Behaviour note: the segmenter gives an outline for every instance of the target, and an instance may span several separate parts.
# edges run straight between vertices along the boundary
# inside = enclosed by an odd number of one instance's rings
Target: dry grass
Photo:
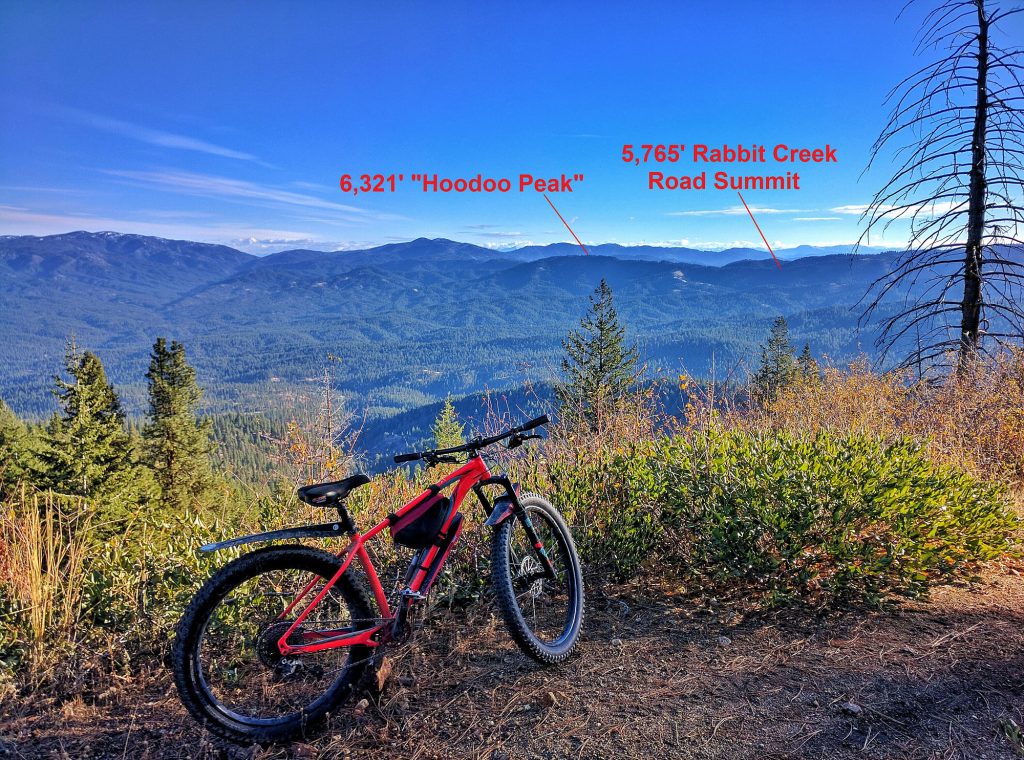
[[[31,681],[37,682],[48,674],[74,644],[80,615],[92,516],[84,501],[45,493],[29,492],[24,486],[20,492],[20,499],[9,505],[0,519],[0,560],[4,583],[11,591],[16,608],[13,613],[26,621],[19,628],[23,633]]]
[[[761,409],[740,413],[732,411],[725,416],[730,425],[811,433],[823,430],[838,432],[860,432],[887,438],[909,435],[925,441],[930,456],[938,462],[948,463],[979,477],[1020,485],[1024,482],[1024,351],[1018,350],[979,360],[941,383],[915,382],[905,373],[875,374],[863,360],[845,368],[825,367],[818,382],[800,382],[782,390],[774,402]]]

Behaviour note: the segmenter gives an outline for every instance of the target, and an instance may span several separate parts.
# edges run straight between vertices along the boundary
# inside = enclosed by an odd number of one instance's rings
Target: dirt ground
[[[887,612],[849,612],[823,619],[798,611],[744,620],[662,594],[618,587],[602,598],[592,595],[581,653],[559,669],[540,669],[518,653],[490,612],[439,615],[403,650],[394,652],[392,678],[358,715],[347,709],[307,743],[269,749],[224,747],[198,729],[178,704],[167,674],[161,670],[118,683],[105,693],[59,702],[41,698],[0,719],[0,757],[125,758],[477,758],[493,760],[528,758],[840,758],[1021,758],[1024,747],[1015,727],[1024,725],[1024,578],[1016,571],[1000,571],[978,586],[937,589],[929,603],[907,603]]]

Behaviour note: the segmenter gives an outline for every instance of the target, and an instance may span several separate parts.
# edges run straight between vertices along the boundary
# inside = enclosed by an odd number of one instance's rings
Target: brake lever
[[[516,433],[510,437],[506,444],[506,448],[511,449],[517,448],[523,444],[526,440],[533,439],[539,439],[543,437],[538,434],[532,434]]]
[[[423,459],[429,468],[442,463],[457,463],[460,461],[453,455],[428,455],[424,454]]]

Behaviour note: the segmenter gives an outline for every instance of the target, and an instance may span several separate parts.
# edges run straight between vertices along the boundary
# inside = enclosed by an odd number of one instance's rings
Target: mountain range
[[[653,374],[725,374],[753,360],[773,318],[785,315],[797,344],[809,343],[813,354],[841,361],[872,348],[874,332],[857,330],[858,302],[872,281],[889,270],[895,253],[851,255],[849,251],[803,247],[782,252],[780,269],[764,250],[740,249],[712,252],[672,247],[597,245],[585,256],[577,245],[559,244],[500,251],[444,239],[421,239],[357,251],[294,250],[258,257],[225,246],[106,232],[73,232],[56,236],[0,236],[0,395],[19,413],[41,417],[54,409],[49,389],[69,338],[100,355],[132,412],[142,409],[148,353],[157,335],[184,341],[212,410],[250,410],[280,403],[300,404],[330,357],[335,379],[351,406],[373,418],[387,417],[453,395],[548,382],[556,376],[563,338],[586,311],[589,297],[602,277],[612,286],[621,318]]]

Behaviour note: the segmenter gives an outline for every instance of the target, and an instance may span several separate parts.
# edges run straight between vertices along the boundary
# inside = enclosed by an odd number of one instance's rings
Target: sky
[[[51,234],[76,230],[110,230],[227,244],[256,253],[295,248],[350,249],[422,237],[444,237],[499,248],[572,240],[541,192],[518,192],[521,173],[541,177],[583,174],[572,190],[547,196],[584,243],[680,245],[705,249],[764,245],[734,190],[649,190],[648,170],[680,175],[725,170],[738,175],[800,172],[801,190],[746,190],[743,195],[773,247],[851,243],[860,235],[859,213],[886,178],[887,161],[863,176],[871,145],[886,122],[885,96],[893,85],[931,58],[914,54],[919,15],[896,18],[899,2],[452,3],[90,2],[6,1],[0,9],[0,234]],[[694,145],[834,148],[835,164],[694,165],[690,156]],[[424,193],[411,174],[511,179],[509,193]],[[685,144],[684,161],[639,166],[622,161],[623,145]],[[404,175],[393,193],[342,193],[339,178],[364,174]],[[872,245],[899,245],[906,238],[898,227]],[[1020,22],[1005,29],[1024,35]]]

